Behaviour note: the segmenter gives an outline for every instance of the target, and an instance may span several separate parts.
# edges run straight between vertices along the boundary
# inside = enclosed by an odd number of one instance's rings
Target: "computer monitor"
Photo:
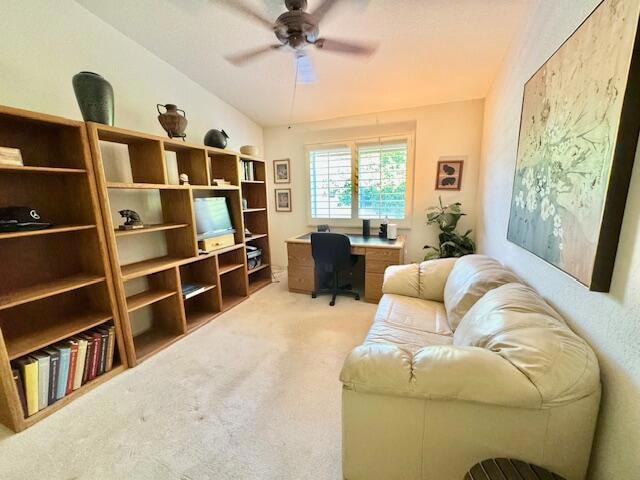
[[[196,198],[194,203],[197,235],[198,240],[202,240],[213,237],[226,234],[235,233],[230,216],[226,197],[208,197],[206,198]]]

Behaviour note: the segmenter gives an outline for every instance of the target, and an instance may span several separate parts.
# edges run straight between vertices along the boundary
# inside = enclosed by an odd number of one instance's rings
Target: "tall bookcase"
[[[250,292],[252,293],[269,284],[272,280],[269,239],[269,228],[267,207],[266,170],[264,160],[256,157],[241,155],[240,159],[243,165],[241,172],[252,169],[251,180],[241,178],[241,190],[243,198],[246,202],[246,206],[243,210],[244,222],[245,226],[251,233],[251,235],[245,234],[245,244],[259,248],[262,252],[262,260],[260,266],[248,271],[248,279]]]
[[[21,431],[61,408],[79,396],[123,371],[127,365],[121,325],[112,281],[88,140],[84,123],[7,107],[0,107],[0,146],[20,149],[24,166],[0,165],[0,206],[24,206],[36,209],[42,220],[54,224],[49,228],[42,230],[0,233],[0,362],[0,421],[15,431]],[[25,417],[12,373],[11,361],[94,327],[114,323],[116,344],[113,369],[89,382],[56,402],[30,416]]]
[[[264,255],[268,260],[268,224],[266,220],[266,193],[262,184],[262,192],[245,190],[240,177],[240,154],[234,151],[212,148],[88,122],[87,125],[105,226],[128,361],[133,366],[186,335],[247,298],[250,292],[271,282],[269,265],[248,273],[245,246],[247,242],[262,242]],[[226,197],[235,230],[234,245],[201,256],[198,251],[194,212],[194,199],[209,196]],[[143,216],[144,228],[124,231],[118,229],[119,220],[118,209],[146,210]],[[249,211],[242,208],[242,197],[245,193],[265,211],[257,220],[249,217]],[[206,288],[197,295],[183,300],[182,283],[195,283]],[[247,240],[244,235],[245,224],[260,233]],[[178,175],[184,173],[189,176],[190,185],[179,185]],[[225,179],[228,185],[214,185],[214,179]],[[153,242],[143,241],[153,236]],[[132,258],[131,252],[135,253],[139,258]],[[268,283],[264,274],[269,271]],[[261,174],[264,178],[264,161]]]

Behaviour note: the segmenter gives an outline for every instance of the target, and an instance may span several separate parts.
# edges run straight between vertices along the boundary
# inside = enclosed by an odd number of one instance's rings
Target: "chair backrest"
[[[351,263],[351,246],[349,238],[345,235],[336,233],[311,233],[312,256],[316,265],[322,265],[324,269],[333,270],[337,270],[349,267]]]

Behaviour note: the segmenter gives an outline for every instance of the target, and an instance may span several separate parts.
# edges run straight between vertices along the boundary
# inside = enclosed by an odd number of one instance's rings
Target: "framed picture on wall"
[[[273,160],[274,183],[290,183],[291,180],[290,175],[290,159],[283,159],[281,160]]]
[[[464,158],[458,157],[447,158],[442,156],[438,162],[435,190],[461,190]]]
[[[276,211],[281,212],[292,212],[291,199],[291,189],[275,189],[275,195]]]

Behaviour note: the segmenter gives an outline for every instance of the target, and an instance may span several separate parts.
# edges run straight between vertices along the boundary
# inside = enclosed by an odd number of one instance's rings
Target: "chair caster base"
[[[313,293],[312,291],[311,296],[313,299],[317,298],[317,295],[314,291]]]
[[[358,301],[360,300],[360,296],[359,295],[355,295],[355,300]]]

